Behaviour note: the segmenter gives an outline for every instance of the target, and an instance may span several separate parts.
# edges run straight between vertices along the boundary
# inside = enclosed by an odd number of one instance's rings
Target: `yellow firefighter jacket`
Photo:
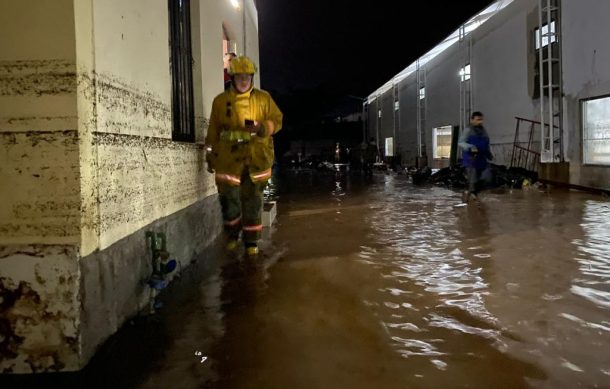
[[[268,180],[271,176],[271,170],[274,159],[274,149],[272,135],[276,133],[281,129],[283,115],[268,92],[253,88],[249,91],[241,94],[232,87],[216,97],[213,102],[209,128],[206,138],[206,145],[212,149],[207,154],[207,161],[211,168],[215,170],[217,183],[226,183],[232,185],[239,185],[244,168],[248,166],[250,177],[254,183]],[[260,123],[265,127],[267,137],[251,136],[250,130],[246,128],[246,120]]]

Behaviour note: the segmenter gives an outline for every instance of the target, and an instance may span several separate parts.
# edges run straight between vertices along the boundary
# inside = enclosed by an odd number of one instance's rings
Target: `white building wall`
[[[540,114],[538,102],[531,99],[528,89],[528,40],[533,39],[529,32],[527,20],[528,13],[535,12],[537,18],[536,2],[516,0],[499,14],[492,17],[489,21],[473,32],[473,49],[471,66],[473,89],[473,111],[481,111],[485,116],[484,124],[489,134],[495,158],[494,163],[509,165],[513,146],[516,123],[516,116],[539,121]]]
[[[381,124],[379,134],[380,134],[380,138],[378,142],[382,155],[386,156],[385,149],[385,138],[394,138],[394,101],[393,92],[391,88],[379,98],[378,101],[380,104],[382,114],[381,119]]]
[[[0,110],[0,211],[0,245],[19,244],[57,244],[76,243],[79,239],[79,204],[77,123],[76,118],[74,23],[72,0],[59,0],[55,2],[41,2],[34,0],[15,1],[1,0],[0,5]]]
[[[202,102],[202,117],[209,118],[214,97],[223,91],[223,78],[218,76],[223,73],[223,54],[222,49],[223,23],[229,33],[232,41],[236,42],[237,48],[237,55],[243,55],[244,53],[252,59],[260,70],[258,30],[258,17],[252,0],[246,0],[245,14],[246,18],[246,49],[243,42],[244,36],[243,24],[244,8],[235,9],[228,0],[220,0],[212,1],[200,0],[193,3],[193,9],[199,8],[199,36],[194,37],[193,44],[195,45],[195,38],[200,45],[198,55],[201,66]],[[254,78],[256,87],[260,87],[260,76]],[[194,51],[194,55],[198,52]]]
[[[607,19],[610,14],[610,2],[603,0],[581,0],[577,2],[565,0],[562,2],[563,12],[563,58],[564,92],[567,109],[565,113],[567,125],[566,129],[569,133],[568,140],[567,155],[570,161],[570,180],[572,184],[606,189],[610,189],[610,166],[588,166],[583,164],[583,136],[581,104],[581,100],[599,96],[610,95],[610,46],[607,41],[610,36],[610,24]]]
[[[418,151],[416,114],[417,104],[417,87],[414,77],[410,77],[400,82],[399,87],[400,115],[400,132],[399,130],[401,161],[404,166],[415,166]]]
[[[367,137],[366,142],[368,143],[371,137],[377,138],[378,122],[379,122],[378,115],[378,108],[377,99],[368,105],[367,115]]]
[[[213,238],[201,224],[214,225],[215,221],[200,215],[199,223],[176,220],[172,216],[194,207],[201,213],[201,204],[217,192],[213,176],[206,171],[202,143],[214,97],[223,91],[223,63],[222,40],[223,22],[231,30],[243,32],[243,10],[236,10],[226,1],[191,0],[191,28],[196,134],[199,143],[177,142],[172,140],[172,85],[168,4],[167,0],[100,1],[90,0],[91,15],[87,20],[86,5],[80,4],[84,12],[79,20],[83,33],[77,38],[78,78],[84,80],[79,99],[80,135],[85,140],[81,148],[81,164],[83,203],[92,205],[84,207],[83,228],[90,227],[82,237],[81,255],[85,258],[81,261],[83,293],[83,363],[90,357],[99,343],[119,328],[126,319],[149,304],[150,291],[140,285],[150,276],[150,261],[142,234],[144,228],[166,231],[168,239],[168,252],[184,266],[189,264],[195,251],[205,242]],[[240,54],[244,36],[237,33],[230,38],[236,42]],[[160,223],[163,218],[173,225],[171,229]],[[259,57],[254,44],[249,51]],[[183,238],[192,235],[190,242]]]
[[[0,0],[0,136],[0,293],[3,297],[0,313],[1,331],[0,372],[43,370],[60,362],[69,369],[78,367],[80,305],[78,289],[80,284],[76,246],[80,239],[79,147],[77,120],[74,13],[72,0],[43,1],[31,0],[16,1]]]
[[[527,0],[515,0],[472,32],[471,77],[473,100],[472,111],[482,111],[485,116],[485,126],[489,132],[496,163],[509,165],[512,152],[517,117],[540,121],[539,99],[532,99],[533,91],[539,86],[534,84],[534,67],[536,56],[533,33],[538,21],[537,1]],[[562,33],[564,97],[564,157],[569,163],[569,176],[557,172],[568,171],[565,164],[542,165],[544,175],[548,178],[583,186],[606,189],[610,188],[610,166],[583,166],[582,145],[581,100],[610,94],[610,51],[606,41],[610,34],[610,24],[606,20],[610,12],[610,3],[604,0],[564,1],[562,3]],[[426,64],[427,69],[425,142],[429,159],[432,154],[432,129],[439,126],[459,124],[459,71],[464,53],[457,42]],[[401,98],[401,139],[416,139],[416,99]],[[414,72],[401,82],[404,86],[402,90],[416,89],[416,76]],[[410,142],[401,142],[404,165],[412,158],[413,152],[408,150]],[[540,132],[536,130],[534,139],[535,147],[539,144]],[[413,92],[404,92],[405,96],[417,95]],[[521,129],[528,131],[529,125]]]
[[[426,152],[429,163],[433,160],[433,150],[432,129],[436,127],[451,125],[459,125],[459,118],[460,104],[459,106],[460,79],[458,74],[460,67],[460,56],[457,43],[426,64],[426,105],[425,138]]]
[[[172,141],[171,77],[168,0],[58,0],[53,2],[0,0],[0,35],[12,38],[0,40],[0,182],[0,291],[20,296],[13,305],[2,312],[16,338],[26,340],[9,345],[17,357],[0,357],[0,372],[76,370],[84,366],[100,343],[119,328],[125,320],[149,304],[150,289],[145,285],[151,274],[150,254],[144,235],[145,229],[167,232],[169,253],[184,266],[221,230],[214,179],[205,169],[203,144]],[[232,28],[240,55],[244,51],[244,19],[247,53],[258,63],[257,14],[252,0],[246,0],[245,14],[224,0],[191,0],[196,140],[203,140],[213,98],[223,90],[222,22]]]

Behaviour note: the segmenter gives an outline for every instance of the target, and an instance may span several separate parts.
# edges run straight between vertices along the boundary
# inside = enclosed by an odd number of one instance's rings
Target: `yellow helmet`
[[[231,60],[228,72],[230,75],[241,74],[255,74],[257,70],[255,64],[248,57],[244,56],[240,56]]]

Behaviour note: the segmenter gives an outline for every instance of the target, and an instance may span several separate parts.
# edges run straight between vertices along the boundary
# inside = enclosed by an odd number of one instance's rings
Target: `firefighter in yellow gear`
[[[248,57],[241,56],[232,60],[229,69],[229,74],[232,79],[232,87],[214,98],[206,141],[208,171],[215,174],[225,227],[228,237],[228,249],[236,249],[241,229],[247,254],[252,255],[258,254],[258,242],[263,228],[262,221],[263,190],[272,173],[274,157],[273,135],[281,129],[283,115],[268,92],[253,88],[253,78],[257,68]]]

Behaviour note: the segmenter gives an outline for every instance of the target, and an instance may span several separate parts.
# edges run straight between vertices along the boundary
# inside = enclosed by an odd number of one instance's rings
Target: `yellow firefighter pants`
[[[240,185],[230,185],[226,183],[219,183],[218,188],[225,229],[230,239],[237,239],[241,229],[243,232],[243,240],[247,243],[254,243],[260,239],[263,227],[262,222],[263,192],[267,181],[255,183],[251,180],[247,166],[242,172]]]

